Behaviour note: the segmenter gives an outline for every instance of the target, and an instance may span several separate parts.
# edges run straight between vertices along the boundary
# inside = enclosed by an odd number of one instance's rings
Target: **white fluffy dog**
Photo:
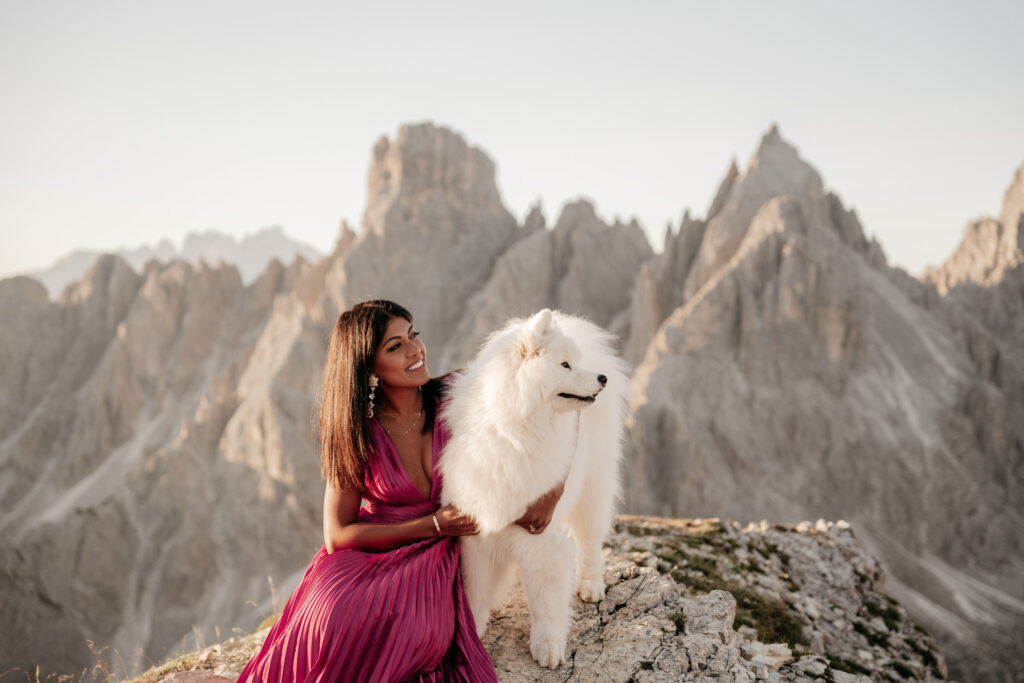
[[[462,577],[479,635],[485,631],[491,608],[498,605],[510,588],[511,568],[518,565],[532,617],[530,652],[541,666],[553,668],[564,661],[570,621],[575,557],[576,588],[583,601],[599,601],[604,594],[602,543],[609,529],[619,488],[618,472],[627,378],[624,365],[612,350],[611,335],[587,320],[544,309],[527,320],[515,319],[490,336],[465,373],[455,376],[444,416],[452,435],[441,458],[444,504],[450,503],[477,519],[480,535],[461,538]],[[565,487],[549,527],[542,534],[531,534],[514,523],[535,500],[564,481]]]

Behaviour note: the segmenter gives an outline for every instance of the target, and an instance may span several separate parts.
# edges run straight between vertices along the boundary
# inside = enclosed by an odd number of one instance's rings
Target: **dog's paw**
[[[541,667],[553,669],[565,661],[564,653],[565,649],[565,643],[550,640],[536,641],[531,641],[530,650],[533,657]]]
[[[603,599],[605,592],[605,585],[603,580],[586,580],[579,582],[578,589],[579,597],[585,602],[598,602]]]

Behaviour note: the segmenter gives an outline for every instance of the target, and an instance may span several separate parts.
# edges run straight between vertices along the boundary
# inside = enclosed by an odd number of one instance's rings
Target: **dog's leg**
[[[514,547],[522,573],[523,583],[532,619],[530,646],[531,653],[540,666],[553,669],[565,660],[565,648],[570,625],[572,584],[575,544],[561,532],[550,527],[542,535],[522,538]]]
[[[601,495],[588,495],[579,501],[567,520],[574,536],[579,545],[580,552],[577,564],[576,588],[580,598],[587,602],[599,602],[605,595],[604,569],[604,559],[602,544],[611,524],[613,500],[611,496],[606,496],[607,500],[601,500]]]
[[[478,637],[482,637],[487,627],[491,610],[501,596],[495,594],[508,584],[505,576],[509,573],[508,562],[499,562],[500,558],[496,556],[497,548],[492,537],[467,536],[460,539],[462,580],[468,603],[474,619]]]

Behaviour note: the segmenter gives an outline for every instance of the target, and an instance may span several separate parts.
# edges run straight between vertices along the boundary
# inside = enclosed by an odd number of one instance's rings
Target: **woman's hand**
[[[563,482],[531,504],[524,515],[514,522],[532,534],[541,534],[550,523],[556,506],[564,491],[564,482]]]
[[[458,536],[475,535],[479,533],[476,522],[472,517],[461,512],[452,505],[448,505],[439,509],[435,514],[443,536]]]

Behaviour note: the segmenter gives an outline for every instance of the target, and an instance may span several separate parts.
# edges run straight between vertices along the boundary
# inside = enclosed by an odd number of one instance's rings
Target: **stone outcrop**
[[[946,665],[930,637],[909,618],[901,606],[883,593],[885,577],[878,562],[858,545],[848,524],[820,521],[791,527],[761,523],[741,528],[738,524],[715,519],[673,520],[624,516],[618,519],[606,549],[606,598],[596,605],[575,601],[576,614],[569,639],[566,663],[552,671],[539,668],[528,652],[530,617],[521,588],[492,617],[483,641],[503,683],[524,683],[542,680],[607,681],[691,681],[697,683],[810,681],[946,680]],[[265,638],[269,628],[184,656],[177,663],[147,672],[134,683],[234,680]]]

